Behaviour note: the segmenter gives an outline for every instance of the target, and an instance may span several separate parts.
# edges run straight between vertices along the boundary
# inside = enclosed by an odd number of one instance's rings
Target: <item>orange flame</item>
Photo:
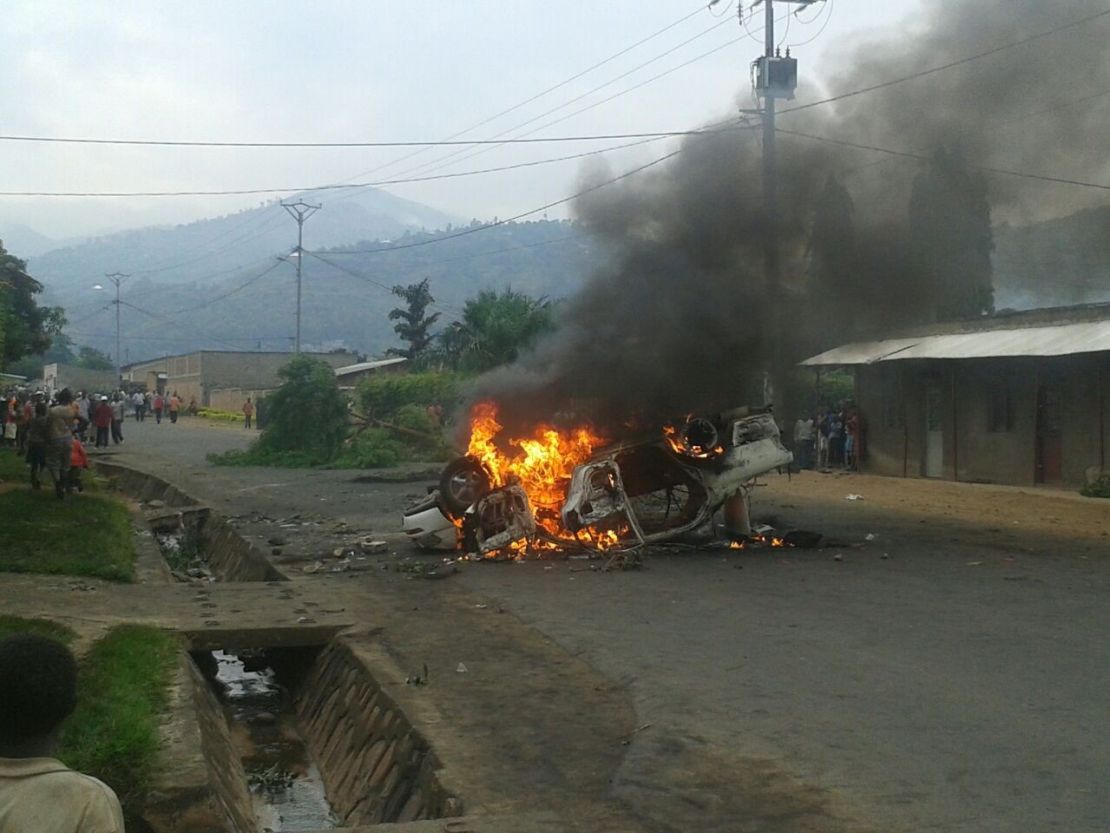
[[[470,424],[471,433],[467,453],[481,462],[489,472],[495,489],[517,481],[527,494],[539,525],[552,536],[574,541],[574,535],[561,526],[560,509],[565,499],[566,489],[575,467],[589,459],[594,449],[605,444],[605,440],[585,425],[568,430],[560,430],[547,424],[536,427],[531,437],[510,438],[500,444],[512,450],[508,453],[503,452],[498,444],[503,427],[497,420],[498,408],[494,402],[481,402],[472,407]]]

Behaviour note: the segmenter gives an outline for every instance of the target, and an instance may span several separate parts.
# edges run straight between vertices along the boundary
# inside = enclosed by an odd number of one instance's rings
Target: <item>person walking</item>
[[[248,396],[242,407],[242,411],[244,415],[244,429],[251,429],[252,425],[252,419],[254,412],[254,406],[252,403],[251,397]]]
[[[47,468],[53,481],[57,498],[63,499],[68,478],[71,458],[74,424],[78,418],[74,407],[72,394],[68,388],[62,388],[57,397],[57,404],[48,410],[50,444],[47,451]]]
[[[146,405],[145,397],[142,392],[136,391],[131,398],[131,402],[134,408],[135,420],[140,423],[144,418],[145,403]]]
[[[117,393],[114,397],[111,403],[112,414],[111,431],[113,444],[118,444],[123,442],[122,427],[125,414],[125,403],[123,397]]]
[[[168,409],[171,423],[176,424],[181,403],[181,401],[176,391],[174,391],[168,402]]]
[[[164,407],[165,402],[160,392],[155,392],[152,403],[152,407],[155,418],[157,424],[161,424]]]

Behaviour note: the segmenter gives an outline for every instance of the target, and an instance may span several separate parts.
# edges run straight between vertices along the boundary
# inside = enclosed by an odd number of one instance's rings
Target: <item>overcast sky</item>
[[[762,6],[748,24],[752,39],[738,23],[736,0],[721,0],[712,10],[693,0],[468,0],[464,2],[388,3],[377,0],[255,0],[137,0],[8,0],[0,30],[0,90],[4,135],[141,139],[323,142],[445,139],[547,90],[668,26],[678,24],[581,77],[463,135],[465,139],[511,135],[557,136],[690,129],[750,105],[749,63],[762,49]],[[429,150],[399,162],[411,149],[234,149],[98,146],[0,141],[0,191],[141,191],[282,188],[460,172],[581,153],[619,142],[532,145],[471,151]],[[226,214],[279,195],[104,199],[0,197],[0,238],[10,223],[21,223],[55,238]],[[829,0],[808,8],[780,5],[777,39],[801,59],[799,99],[816,97],[839,56],[881,31],[910,26],[922,7],[917,0]],[[387,190],[464,217],[507,217],[574,193],[581,160],[471,177],[389,186]],[[616,171],[655,158],[674,146],[673,138],[604,156]]]

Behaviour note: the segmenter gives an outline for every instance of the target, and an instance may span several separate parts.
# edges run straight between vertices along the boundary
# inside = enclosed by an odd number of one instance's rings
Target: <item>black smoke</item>
[[[769,231],[762,190],[760,132],[741,129],[685,139],[682,152],[666,163],[580,197],[574,209],[581,225],[616,248],[615,264],[599,273],[563,308],[559,328],[529,356],[480,380],[479,395],[500,400],[507,421],[527,423],[569,408],[613,430],[628,420],[710,410],[750,400],[753,372],[766,367],[776,342],[792,361],[825,347],[935,315],[940,287],[928,282],[930,251],[939,251],[946,241],[908,240],[907,211],[915,178],[927,173],[928,163],[782,133],[778,139],[779,205],[775,229],[786,293],[776,316],[766,293],[763,243]],[[780,103],[782,130],[935,157],[940,152],[973,170],[981,166],[1086,179],[1107,179],[1108,157],[1103,138],[1110,113],[1110,95],[1097,96],[1110,85],[1109,17],[911,81],[791,114],[791,103]],[[831,74],[828,93],[859,89],[962,59],[1100,11],[1106,3],[1086,0],[1063,2],[941,0],[929,3],[919,23],[830,59],[844,68]],[[1104,192],[982,172],[993,214],[1014,220],[1064,213],[1104,200]],[[815,285],[811,239],[815,210],[833,182],[847,192],[851,208],[851,269],[841,269],[836,287]],[[614,175],[594,168],[579,183],[585,189]],[[799,92],[799,104],[822,97],[813,89]]]

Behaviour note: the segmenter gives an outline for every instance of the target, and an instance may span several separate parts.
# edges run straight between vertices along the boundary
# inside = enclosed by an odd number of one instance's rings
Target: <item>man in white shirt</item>
[[[0,831],[7,833],[125,833],[121,807],[113,790],[97,779],[71,770],[52,756],[64,721],[76,706],[77,665],[69,649],[57,641],[34,634],[19,634],[0,640]]]

